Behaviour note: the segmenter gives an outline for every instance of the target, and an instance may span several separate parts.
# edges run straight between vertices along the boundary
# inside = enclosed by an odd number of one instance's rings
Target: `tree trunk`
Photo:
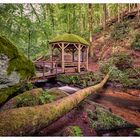
[[[89,37],[90,43],[89,52],[89,56],[92,57],[93,57],[92,43],[92,38],[93,24],[93,18],[92,13],[93,15],[92,11],[93,13],[92,5],[93,4],[89,3],[88,8],[88,13],[89,17],[88,15],[89,21]]]
[[[118,22],[120,22],[120,7],[118,3]]]
[[[103,22],[103,27],[105,31],[106,29],[106,23],[107,15],[107,11],[106,4],[103,4],[104,17]]]
[[[29,28],[28,37],[28,48],[27,52],[28,56],[28,59],[30,59],[30,53],[31,41],[31,32]]]
[[[1,120],[0,121],[0,136],[9,135],[9,136],[14,135],[32,135],[38,132],[57,119],[67,113],[75,107],[83,100],[88,96],[100,89],[102,88],[107,81],[109,77],[108,73],[103,80],[98,84],[78,91],[71,95],[63,98],[54,102],[47,104],[39,106],[31,107],[23,107],[15,109],[11,109],[6,111],[1,112],[0,115]]]
[[[138,21],[140,18],[140,4],[137,4],[138,14]]]
[[[100,10],[99,8],[100,14],[100,23],[99,23],[101,27],[102,23],[102,5],[100,4],[99,6]]]

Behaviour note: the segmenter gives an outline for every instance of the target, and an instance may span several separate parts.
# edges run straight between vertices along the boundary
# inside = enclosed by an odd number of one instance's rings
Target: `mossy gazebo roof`
[[[79,36],[78,35],[65,33],[65,34],[60,35],[56,37],[49,41],[50,44],[58,42],[62,42],[75,43],[79,43],[84,45],[89,46],[89,44],[86,40]]]

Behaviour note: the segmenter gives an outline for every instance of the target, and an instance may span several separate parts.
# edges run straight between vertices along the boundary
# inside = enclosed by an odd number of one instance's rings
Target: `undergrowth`
[[[137,34],[136,34],[133,41],[131,45],[132,49],[137,50],[139,50],[140,52],[140,33],[139,33]]]
[[[73,126],[69,126],[67,129],[67,130],[69,134],[69,136],[83,136],[83,134],[82,130],[79,126],[75,125]]]
[[[100,62],[100,71],[105,74],[111,69],[113,71],[110,73],[110,77],[109,80],[113,83],[118,83],[122,85],[124,87],[129,87],[140,88],[140,78],[138,73],[139,69],[137,68],[133,68],[132,64],[132,60],[130,56],[126,54],[122,53],[118,53],[118,54],[111,55],[113,56],[107,60]]]
[[[113,27],[110,34],[111,38],[115,39],[116,40],[122,39],[127,36],[127,34],[129,31],[128,23],[126,22],[119,22],[121,23],[116,23]]]
[[[126,123],[128,122],[126,122],[120,118],[111,114],[110,112],[106,111],[100,107],[96,107],[96,110],[94,112],[91,110],[90,109],[86,110],[88,114],[88,116],[90,120],[91,126],[96,130],[108,130],[118,127],[123,127],[129,124]]]
[[[55,98],[56,97],[48,93],[50,92],[47,91],[43,91],[45,92],[41,93],[42,94],[38,96],[34,96],[29,94],[25,94],[24,96],[20,96],[16,98],[16,105],[17,107],[21,107],[32,106],[39,105],[52,102],[52,100],[53,102]]]

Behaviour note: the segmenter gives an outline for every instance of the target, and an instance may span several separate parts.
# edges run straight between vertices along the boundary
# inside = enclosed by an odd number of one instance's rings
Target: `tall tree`
[[[103,4],[103,13],[104,11],[103,16],[103,26],[104,30],[106,30],[106,26],[107,14],[107,9],[106,4]]]
[[[89,27],[89,38],[90,42],[89,55],[91,57],[93,57],[92,42],[92,38],[93,24],[93,7],[91,3],[89,3],[88,6],[88,13]]]

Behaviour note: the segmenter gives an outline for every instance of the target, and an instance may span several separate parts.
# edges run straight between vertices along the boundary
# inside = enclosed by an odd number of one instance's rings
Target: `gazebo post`
[[[84,52],[85,51],[81,50],[82,54],[82,62],[84,62]]]
[[[86,69],[88,72],[88,55],[89,47],[87,45],[87,49],[86,53],[87,51],[86,58]]]
[[[80,69],[81,57],[81,45],[79,43],[78,48],[78,71],[80,74]]]
[[[61,47],[62,53],[61,52],[62,57],[62,72],[66,71],[65,70],[65,65],[64,62],[65,64],[64,59],[64,52],[65,46],[64,48],[64,44],[63,42]]]

